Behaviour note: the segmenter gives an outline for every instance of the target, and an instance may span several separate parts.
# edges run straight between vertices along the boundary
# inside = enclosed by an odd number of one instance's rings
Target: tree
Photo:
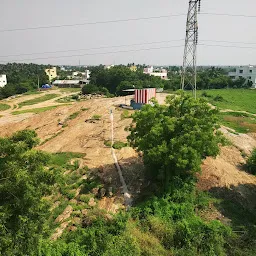
[[[133,116],[133,123],[130,128],[131,133],[128,138],[132,145],[139,151],[143,151],[144,162],[148,171],[148,177],[152,179],[157,179],[164,183],[166,190],[170,184],[172,177],[177,176],[184,179],[189,176],[193,176],[193,173],[200,171],[200,167],[202,160],[208,156],[216,156],[219,151],[218,143],[222,141],[222,137],[219,132],[215,132],[218,127],[217,122],[217,110],[211,109],[203,99],[196,100],[182,93],[178,96],[169,96],[166,100],[166,105],[160,105],[155,101],[153,106],[146,104],[140,112],[136,112]]]
[[[52,186],[55,182],[55,174],[51,171],[45,168],[49,159],[49,154],[34,150],[33,147],[37,145],[39,141],[34,131],[25,130],[16,133],[11,138],[0,138],[0,255],[32,255],[38,244],[40,239],[44,236],[47,230],[45,223],[49,216],[49,205],[46,200],[42,197],[47,195],[51,192]]]

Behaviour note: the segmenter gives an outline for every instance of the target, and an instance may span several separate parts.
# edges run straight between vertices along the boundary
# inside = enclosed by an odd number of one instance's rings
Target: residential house
[[[228,74],[231,79],[236,80],[234,79],[244,78],[248,81],[251,81],[252,83],[252,87],[255,88],[256,88],[256,66],[249,65],[247,66],[242,66],[236,67],[236,71],[234,72],[229,72],[229,74]]]
[[[57,68],[55,67],[49,69],[45,69],[45,72],[48,77],[48,78],[50,82],[54,79],[57,78]]]
[[[146,69],[145,67],[143,73],[146,74],[150,75],[151,76],[159,77],[164,80],[167,80],[168,78],[168,73],[166,69],[159,69],[155,71],[154,70],[153,66],[147,68]]]

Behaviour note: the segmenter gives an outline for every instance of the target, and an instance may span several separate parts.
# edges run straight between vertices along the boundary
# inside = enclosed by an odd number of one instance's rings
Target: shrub
[[[247,166],[248,173],[249,171],[252,174],[256,174],[256,148],[255,148],[252,153],[250,157],[248,158],[246,166]]]
[[[216,101],[223,102],[224,100],[224,98],[222,96],[218,95],[214,97],[213,100]]]
[[[115,143],[114,141],[113,148],[116,149],[120,149],[127,146],[129,144],[120,141],[116,141]]]
[[[92,116],[93,121],[94,120],[100,120],[101,119],[101,115],[96,115],[98,114]]]

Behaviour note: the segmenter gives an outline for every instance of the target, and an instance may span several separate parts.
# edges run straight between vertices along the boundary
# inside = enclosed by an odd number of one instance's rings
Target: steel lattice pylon
[[[187,88],[191,88],[193,90],[193,94],[196,99],[196,88],[197,66],[197,62],[196,58],[197,54],[198,32],[198,22],[197,17],[200,10],[201,0],[190,0],[189,3],[189,8],[187,17],[186,30],[185,48],[184,51],[183,64],[181,80],[181,89],[183,90]]]

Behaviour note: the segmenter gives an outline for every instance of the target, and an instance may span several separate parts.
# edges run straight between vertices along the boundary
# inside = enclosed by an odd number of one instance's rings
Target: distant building
[[[85,79],[87,80],[91,79],[90,78],[91,71],[89,70],[85,70]]]
[[[159,77],[164,80],[167,80],[168,78],[168,73],[166,69],[157,70],[157,72],[154,72],[154,69],[152,65],[151,67],[145,68],[144,69],[143,73],[146,74],[150,75],[151,76]]]
[[[115,66],[116,65],[111,64],[113,65],[106,65],[105,64],[104,69],[109,69]]]
[[[134,65],[130,67],[130,70],[134,72],[138,71],[137,70],[137,66]]]
[[[86,81],[78,80],[55,80],[53,83],[54,86],[58,86],[60,88],[79,88],[83,87],[84,84],[86,84]]]
[[[51,81],[56,78],[57,78],[57,68],[55,67],[49,69],[45,69],[45,72],[48,77],[49,81]]]
[[[252,87],[255,88],[256,88],[256,66],[249,65],[247,66],[242,66],[236,67],[236,71],[234,72],[229,72],[229,74],[228,74],[231,79],[236,80],[234,79],[244,78],[248,81],[250,81],[253,83]]]
[[[7,76],[5,74],[1,74],[3,75],[0,75],[0,87],[2,88],[6,86],[7,84]]]

